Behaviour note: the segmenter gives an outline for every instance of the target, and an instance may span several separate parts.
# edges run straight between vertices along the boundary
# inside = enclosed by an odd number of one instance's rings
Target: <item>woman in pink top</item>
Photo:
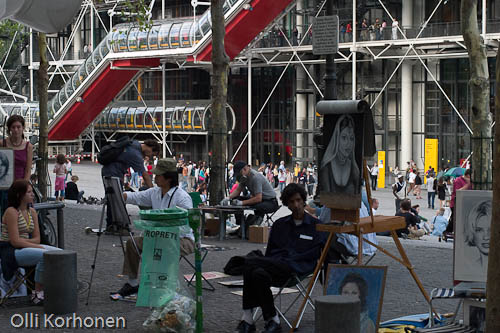
[[[1,142],[1,146],[13,149],[14,151],[15,163],[14,180],[23,179],[28,181],[30,180],[33,154],[33,147],[24,137],[25,121],[23,117],[19,115],[11,115],[7,121],[7,131],[8,137]]]
[[[56,164],[54,167],[53,172],[56,173],[55,188],[55,192],[56,200],[64,201],[65,189],[65,178],[67,171],[65,163],[66,161],[65,156],[62,154],[58,154],[56,158]]]
[[[0,146],[14,150],[14,181],[22,179],[29,181],[30,180],[33,154],[33,147],[24,137],[25,121],[23,117],[19,115],[13,115],[8,118],[6,125],[8,137],[0,140]],[[7,197],[7,190],[3,191],[0,191],[0,207],[1,205],[0,217],[4,213],[8,206]]]

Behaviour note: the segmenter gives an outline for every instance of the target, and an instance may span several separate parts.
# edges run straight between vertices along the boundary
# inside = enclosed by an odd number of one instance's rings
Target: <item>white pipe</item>
[[[30,37],[29,44],[29,65],[30,85],[30,101],[34,101],[34,77],[33,70],[34,72],[33,65],[33,30],[34,29],[30,28],[29,39]]]
[[[166,77],[165,70],[166,64],[164,61],[162,64],[162,144],[163,148],[162,155],[163,153],[163,158],[166,158],[166,105],[166,100],[165,81]]]
[[[357,84],[356,77],[357,73],[356,72],[357,67],[356,54],[357,56],[356,49],[356,33],[357,35],[356,28],[356,0],[353,0],[353,4],[352,31],[353,38],[352,55],[352,100],[357,100],[356,96]]]
[[[248,145],[247,143],[248,151],[248,164],[252,165],[252,130],[251,126],[252,122],[252,68],[251,64],[252,60],[252,56],[250,53],[248,60],[248,74],[247,72],[248,77],[247,90],[248,94],[247,109],[247,116],[248,138]]]
[[[482,0],[482,31],[483,39],[486,39],[486,28],[487,18],[486,5],[486,0]]]
[[[412,153],[413,146],[412,141],[413,132],[412,99],[412,64],[406,61],[402,65],[401,69],[402,73],[401,82],[401,141],[400,149],[401,147],[400,162],[400,167],[404,166],[406,162],[412,160],[413,156]]]

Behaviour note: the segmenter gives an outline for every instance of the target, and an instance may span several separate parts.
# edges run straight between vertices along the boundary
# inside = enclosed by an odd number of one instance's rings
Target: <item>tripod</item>
[[[121,183],[119,177],[103,177],[103,181],[105,189],[105,196],[102,209],[99,227],[97,234],[97,241],[93,263],[91,266],[92,270],[86,304],[88,306],[97,257],[101,234],[103,233],[103,225],[106,207],[111,210],[112,225],[116,226],[118,231],[123,254],[125,257],[125,249],[123,245],[123,241],[121,231],[126,230],[137,253],[141,254],[134,239],[132,231],[130,229],[131,221],[126,209],[126,205],[123,199],[123,195]]]

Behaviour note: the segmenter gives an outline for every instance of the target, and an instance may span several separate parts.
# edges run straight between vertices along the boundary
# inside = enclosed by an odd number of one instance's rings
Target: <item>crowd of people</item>
[[[370,22],[365,17],[362,21],[357,23],[357,29],[356,29],[358,33],[357,38],[358,41],[369,41],[389,39],[385,32],[390,30],[391,32],[390,39],[398,39],[398,32],[399,22],[395,17],[389,27],[388,24],[387,20],[383,19],[377,18],[372,22]],[[345,23],[341,23],[339,27],[339,41],[340,43],[353,41],[353,25],[352,21]]]
[[[431,166],[422,174],[418,169],[414,161],[409,161],[407,164],[406,174],[400,173],[397,169],[395,170],[396,182],[393,184],[392,189],[395,200],[396,215],[404,216],[407,223],[407,229],[402,233],[414,238],[418,238],[425,234],[431,234],[439,237],[440,242],[442,238],[453,237],[454,225],[456,216],[454,207],[455,205],[456,190],[472,189],[471,178],[471,170],[467,169],[462,176],[456,178],[446,175],[450,167],[444,167],[438,172]],[[439,203],[439,208],[431,219],[429,224],[426,218],[422,217],[416,209],[419,205],[412,205],[411,198],[412,194],[415,200],[425,199],[422,196],[422,187],[424,183],[424,176],[427,193],[427,208],[436,209],[435,201],[436,193]]]

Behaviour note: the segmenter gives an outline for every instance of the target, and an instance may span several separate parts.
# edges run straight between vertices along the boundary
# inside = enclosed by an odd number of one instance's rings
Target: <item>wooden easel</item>
[[[374,247],[395,260],[407,268],[425,299],[430,305],[430,298],[414,270],[414,268],[406,254],[396,232],[399,229],[406,228],[406,223],[404,218],[399,216],[373,216],[372,209],[372,205],[371,190],[366,161],[363,159],[363,175],[365,182],[369,205],[369,212],[370,216],[365,218],[359,218],[359,209],[357,214],[352,211],[332,209],[332,221],[334,215],[336,220],[343,216],[350,218],[342,221],[348,221],[353,223],[346,225],[341,225],[330,223],[320,224],[315,227],[319,231],[329,232],[329,236],[317,264],[312,277],[307,288],[306,294],[291,328],[289,333],[293,332],[297,324],[301,313],[310,295],[313,285],[323,265],[335,234],[340,233],[346,233],[358,236],[358,256],[357,265],[362,265],[363,256],[362,251],[363,241]],[[400,258],[381,247],[363,238],[361,235],[376,232],[386,232],[389,231],[398,250]],[[437,311],[433,310],[436,315]]]

